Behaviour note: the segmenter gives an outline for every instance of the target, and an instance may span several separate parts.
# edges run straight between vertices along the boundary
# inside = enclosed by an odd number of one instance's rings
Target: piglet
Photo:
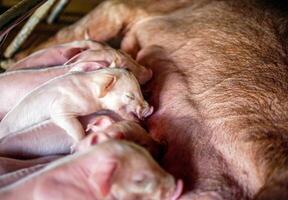
[[[87,127],[86,131],[88,132],[88,136],[87,136],[76,145],[74,151],[80,151],[92,145],[94,145],[112,138],[115,139],[123,139],[134,142],[139,145],[145,148],[155,158],[160,158],[164,145],[152,139],[152,137],[147,133],[145,129],[141,127],[138,123],[134,121],[124,120],[116,121],[108,115],[99,115],[91,120]]]
[[[40,50],[24,58],[19,60],[16,62],[11,64],[7,69],[9,71],[22,69],[31,68],[42,67],[40,68],[47,67],[61,65],[63,64],[72,58],[76,55],[88,49],[93,49],[97,50],[109,48],[108,46],[98,42],[95,42],[91,40],[80,40],[58,45]]]
[[[65,63],[65,65],[77,64],[82,62],[87,63],[87,62],[94,63],[98,63],[99,68],[104,67],[108,67],[112,63],[114,63],[114,67],[124,68],[127,69],[132,72],[140,83],[141,85],[144,84],[152,78],[152,70],[145,67],[139,64],[133,59],[132,60],[131,56],[120,50],[117,51],[114,49],[106,47],[105,51],[101,50],[90,49],[80,53],[76,55]],[[92,71],[98,68],[96,67],[98,66],[77,65],[79,66],[74,68],[75,71]]]
[[[49,200],[62,199],[77,200],[81,199],[122,200],[175,200],[180,196],[183,186],[180,180],[176,183],[173,177],[163,170],[152,158],[146,150],[139,146],[129,142],[116,140],[108,140],[79,153],[58,160],[54,162],[38,172],[21,180],[15,184],[11,185],[0,190],[0,196],[1,200],[20,199],[34,199]]]
[[[102,109],[112,110],[119,114],[122,118],[135,120],[137,116],[140,120],[152,114],[153,109],[143,98],[140,87],[134,75],[123,69],[114,68],[114,69],[107,68],[87,73],[83,72],[70,73],[56,78],[47,82],[34,90],[20,101],[3,119],[0,123],[0,138],[4,137],[14,132],[20,131],[28,128],[50,119],[58,126],[65,130],[76,142],[84,137],[84,131],[77,117],[87,115]]]

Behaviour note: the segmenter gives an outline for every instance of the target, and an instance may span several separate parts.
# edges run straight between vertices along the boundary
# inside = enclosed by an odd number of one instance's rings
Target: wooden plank
[[[85,14],[90,11],[96,6],[100,3],[104,1],[102,0],[71,0],[71,1],[65,9],[64,12],[73,13]],[[14,5],[20,1],[21,0],[2,0],[1,3],[2,6],[6,7],[10,7]],[[85,1],[85,3],[82,2]]]
[[[1,37],[6,33],[13,28],[20,22],[23,20],[37,8],[45,2],[45,0],[23,0],[9,9],[2,14],[0,16],[0,37]]]

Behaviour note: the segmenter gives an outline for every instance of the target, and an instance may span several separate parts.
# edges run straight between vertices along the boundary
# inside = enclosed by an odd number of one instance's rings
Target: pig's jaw
[[[125,120],[129,120],[138,122],[139,120],[137,113],[135,111],[131,111],[129,110],[127,105],[121,107],[117,110],[114,110],[114,112],[116,112],[121,118]]]

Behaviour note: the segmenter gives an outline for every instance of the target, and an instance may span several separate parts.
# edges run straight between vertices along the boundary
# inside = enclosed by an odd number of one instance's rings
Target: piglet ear
[[[107,62],[103,61],[98,61],[96,62],[81,62],[74,65],[73,66],[70,70],[69,72],[88,72],[95,71],[99,69],[107,67],[109,64]]]
[[[112,185],[113,175],[114,175],[117,168],[117,164],[116,161],[109,161],[102,163],[98,163],[100,164],[96,172],[92,175],[92,179],[91,180],[99,190],[100,194],[102,197],[102,198],[107,196],[109,193]]]
[[[107,128],[116,121],[113,120],[113,119],[108,116],[102,115],[104,116],[99,116],[95,118],[92,122],[87,125],[86,132],[92,130],[94,132],[106,129]]]
[[[99,98],[101,98],[105,96],[113,87],[117,80],[116,76],[115,76],[108,74],[105,74],[101,75],[101,77],[97,77],[96,79],[101,79],[100,81],[99,94]],[[94,81],[96,82],[99,80]]]

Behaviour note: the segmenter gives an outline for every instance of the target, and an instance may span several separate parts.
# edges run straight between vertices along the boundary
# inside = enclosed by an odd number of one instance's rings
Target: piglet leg
[[[51,115],[51,118],[54,123],[58,126],[65,130],[68,135],[72,137],[74,141],[80,141],[85,135],[84,129],[83,128],[81,124],[77,118],[73,116],[54,115]]]

